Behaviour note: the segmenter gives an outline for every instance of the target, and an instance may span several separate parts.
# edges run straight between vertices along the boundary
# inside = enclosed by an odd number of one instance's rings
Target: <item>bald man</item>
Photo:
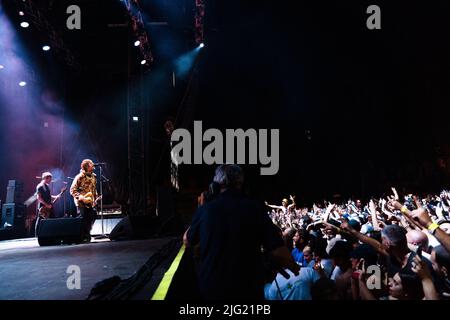
[[[406,235],[408,244],[411,245],[421,248],[423,252],[425,252],[429,253],[429,242],[428,237],[424,232],[416,230],[409,230]]]

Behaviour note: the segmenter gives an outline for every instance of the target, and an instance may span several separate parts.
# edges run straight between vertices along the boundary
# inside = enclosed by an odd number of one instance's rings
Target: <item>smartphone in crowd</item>
[[[364,272],[365,272],[365,262],[362,258],[359,263],[356,270],[352,272],[352,276],[351,274],[352,279],[357,280],[358,280],[361,273]]]
[[[422,257],[422,248],[420,247],[418,247],[416,251],[416,253],[421,259]]]

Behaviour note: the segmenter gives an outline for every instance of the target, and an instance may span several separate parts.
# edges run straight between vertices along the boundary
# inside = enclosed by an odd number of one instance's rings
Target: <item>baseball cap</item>
[[[348,222],[352,228],[356,230],[356,231],[360,231],[361,229],[361,225],[359,221],[355,219],[350,219]]]

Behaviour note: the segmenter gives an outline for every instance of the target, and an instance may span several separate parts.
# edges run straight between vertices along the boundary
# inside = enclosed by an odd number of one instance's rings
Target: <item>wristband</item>
[[[430,232],[433,236],[434,234],[437,228],[438,230],[439,226],[437,223],[433,222],[433,223],[429,225],[427,229],[429,232],[429,234]]]
[[[401,210],[400,211],[405,214],[406,214],[408,210],[406,206],[402,206]]]

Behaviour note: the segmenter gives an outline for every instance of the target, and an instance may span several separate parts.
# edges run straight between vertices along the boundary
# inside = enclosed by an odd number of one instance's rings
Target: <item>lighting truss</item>
[[[152,64],[153,60],[153,56],[150,49],[150,44],[147,32],[146,31],[145,26],[140,9],[139,0],[121,0],[124,4],[128,11],[130,19],[131,27],[134,34],[135,39],[140,41],[139,48],[142,58],[141,60],[146,60],[146,65]]]
[[[195,31],[195,42],[198,46],[199,45],[204,42],[204,23],[205,9],[205,5],[204,0],[195,0]]]
[[[16,0],[19,6],[23,8],[22,10],[27,18],[27,21],[31,23],[35,28],[48,37],[48,44],[54,51],[62,53],[61,55],[67,66],[71,67],[78,68],[79,66],[74,56],[65,44],[62,38],[45,17],[40,8],[35,4],[33,0],[24,1]]]

